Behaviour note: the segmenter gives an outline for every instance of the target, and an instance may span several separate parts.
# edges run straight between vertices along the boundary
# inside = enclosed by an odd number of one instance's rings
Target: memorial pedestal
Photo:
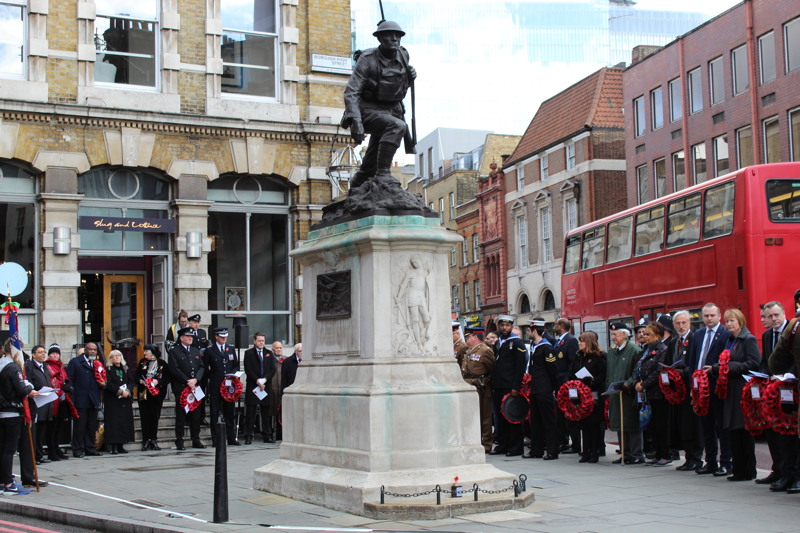
[[[440,227],[438,220],[419,216],[372,216],[312,231],[307,241],[291,254],[303,264],[303,359],[294,384],[283,393],[283,439],[280,459],[254,471],[254,488],[358,515],[380,516],[380,490],[404,494],[428,491],[438,485],[447,490],[456,476],[465,490],[477,483],[484,491],[510,488],[515,477],[487,464],[481,442],[476,389],[463,381],[452,353],[448,264],[451,250],[462,238]],[[503,508],[518,507],[533,500],[530,492]],[[408,516],[428,517],[428,513],[413,512],[420,500],[409,501]],[[393,515],[404,514],[393,505]],[[504,493],[513,501],[513,491]]]

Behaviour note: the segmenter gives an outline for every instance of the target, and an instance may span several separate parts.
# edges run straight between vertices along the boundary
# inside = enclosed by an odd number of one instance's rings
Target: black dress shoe
[[[523,454],[522,457],[526,459],[530,459],[543,458],[544,454],[540,454],[526,453],[528,454]]]
[[[755,482],[757,484],[766,484],[770,485],[784,478],[779,474],[773,471],[767,476],[763,478],[756,479]]]
[[[192,444],[192,448],[201,449],[203,449],[207,447],[204,445],[198,440],[199,441],[193,441]]]
[[[589,461],[589,455],[587,454],[582,454],[578,462],[581,463],[588,463]]]
[[[753,479],[753,477],[749,476],[740,475],[736,474],[738,475],[732,475],[727,477],[728,482],[729,481],[749,481]],[[715,475],[716,477],[716,472]]]
[[[121,444],[117,446],[117,448],[118,452],[122,454],[127,454],[128,452],[128,450],[124,449],[123,445]]]
[[[39,465],[43,464],[47,464],[51,462],[51,460],[46,458],[36,459],[36,464]]]
[[[795,480],[791,486],[787,488],[786,492],[790,494],[793,494],[800,493],[800,480]]]
[[[612,464],[622,464],[623,460],[622,458],[618,458],[618,459],[612,461]]]
[[[242,444],[237,440],[231,440],[233,441],[228,441],[228,445],[231,446],[239,446]]]
[[[23,482],[23,487],[27,488],[31,488],[36,486],[36,482],[30,481],[32,482]],[[39,480],[38,485],[41,488],[49,486],[49,482],[43,480]]]
[[[490,454],[488,455],[503,455],[507,452],[506,451],[505,449],[500,449],[496,448],[488,453]]]
[[[645,459],[643,458],[639,458],[637,459],[627,459],[625,460],[625,464],[630,465],[638,465],[645,464]]]
[[[783,477],[770,485],[769,490],[775,492],[781,492],[786,491],[789,487],[793,485],[794,481],[793,477]]]
[[[561,450],[561,453],[564,454],[576,454],[580,453],[578,449],[577,451],[576,449],[571,447],[567,447],[567,448]]]
[[[676,468],[677,471],[696,471],[701,466],[697,463],[691,463],[687,462],[677,467]]]
[[[48,457],[51,462],[56,461],[60,461],[63,459],[57,455],[53,455]]]
[[[543,457],[543,460],[547,461],[552,460],[556,460],[558,459],[558,455],[556,454],[548,454]]]
[[[186,449],[184,444],[183,441],[176,441],[176,449],[181,451]]]
[[[274,443],[276,442],[275,438],[271,437],[269,437],[264,440],[265,443]]]
[[[144,441],[142,444],[141,451],[146,451],[150,449],[150,441]]]
[[[731,474],[730,469],[729,467],[725,466],[721,466],[712,474],[716,477],[723,477],[728,476]]]
[[[77,458],[81,458],[85,457],[85,452],[80,451],[78,452],[73,452],[73,457]]]
[[[113,445],[112,445],[110,454],[111,453],[113,455],[117,455],[118,453],[117,447]]]
[[[599,454],[590,454],[588,459],[588,463],[598,463],[599,461]]]
[[[158,451],[161,449],[156,440],[154,439],[152,440],[151,441],[151,449],[154,450]]]
[[[507,457],[520,456],[522,455],[522,451],[512,452],[514,451],[510,451],[505,454]]]
[[[62,460],[66,460],[69,458],[68,457],[64,452],[59,449],[58,448],[54,454]]]
[[[84,454],[87,456],[100,456],[104,455],[100,452],[96,451],[88,451]]]
[[[252,437],[246,437],[244,444],[247,445],[251,445],[253,440]]]
[[[696,470],[696,473],[701,475],[708,474],[712,474],[718,471],[718,466],[715,464],[706,464],[706,465]]]

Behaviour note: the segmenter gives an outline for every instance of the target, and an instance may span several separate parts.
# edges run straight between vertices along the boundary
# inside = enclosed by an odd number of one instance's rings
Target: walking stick
[[[625,465],[625,459],[624,436],[624,410],[623,397],[623,393],[620,389],[619,393],[620,403],[620,443],[621,457],[622,459],[620,463],[621,465]]]

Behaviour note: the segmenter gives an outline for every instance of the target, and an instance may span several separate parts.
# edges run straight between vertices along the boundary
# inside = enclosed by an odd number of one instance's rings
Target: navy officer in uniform
[[[183,327],[178,332],[179,342],[169,352],[169,360],[168,365],[170,373],[173,392],[176,402],[176,419],[175,423],[176,443],[177,450],[184,450],[184,430],[187,420],[189,424],[192,443],[193,448],[205,448],[200,439],[200,408],[187,412],[180,404],[180,395],[187,386],[193,391],[197,388],[205,373],[205,368],[202,355],[199,349],[193,345],[194,336],[192,327]]]
[[[523,458],[543,458],[547,460],[558,459],[560,447],[559,442],[560,438],[556,413],[556,403],[555,394],[560,385],[557,358],[550,342],[544,337],[545,329],[545,319],[538,317],[531,320],[531,351],[528,372],[531,376],[531,421],[532,431],[530,452]]]
[[[399,44],[405,33],[396,22],[382,21],[373,35],[380,41],[379,47],[366,50],[360,54],[344,93],[345,109],[342,126],[350,129],[352,138],[360,144],[369,133],[370,140],[360,168],[351,183],[351,190],[357,188],[369,178],[378,174],[390,175],[390,169],[394,155],[409,130],[405,121],[403,101],[412,82],[416,77],[416,72],[409,64],[409,52]],[[413,152],[413,148],[407,145],[407,151]]]
[[[518,396],[521,390],[523,377],[526,371],[527,349],[522,339],[516,334],[512,332],[514,318],[509,315],[500,315],[497,319],[499,338],[497,342],[497,357],[492,381],[493,387],[493,403],[497,411],[501,412],[503,398],[508,394],[512,396]],[[522,455],[524,449],[522,424],[514,424],[510,422],[501,414],[498,418],[497,447],[489,454],[496,455],[517,456]]]
[[[228,375],[238,372],[240,367],[238,357],[235,348],[227,343],[228,332],[227,328],[219,327],[213,330],[215,341],[205,352],[206,365],[209,370],[209,393],[211,400],[211,423],[212,439],[215,445],[217,441],[217,423],[220,412],[222,413],[226,427],[227,441],[229,445],[240,445],[235,433],[235,402],[229,402],[222,398],[220,388]]]

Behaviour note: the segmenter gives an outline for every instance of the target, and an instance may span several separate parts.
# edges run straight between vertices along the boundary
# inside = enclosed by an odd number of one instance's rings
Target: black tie
[[[773,335],[772,344],[773,351],[777,343],[779,337],[779,333],[778,331],[773,329],[772,331]]]
[[[264,360],[263,355],[261,350],[259,348],[258,353],[260,360],[261,372],[261,376],[265,375],[264,374]]]

